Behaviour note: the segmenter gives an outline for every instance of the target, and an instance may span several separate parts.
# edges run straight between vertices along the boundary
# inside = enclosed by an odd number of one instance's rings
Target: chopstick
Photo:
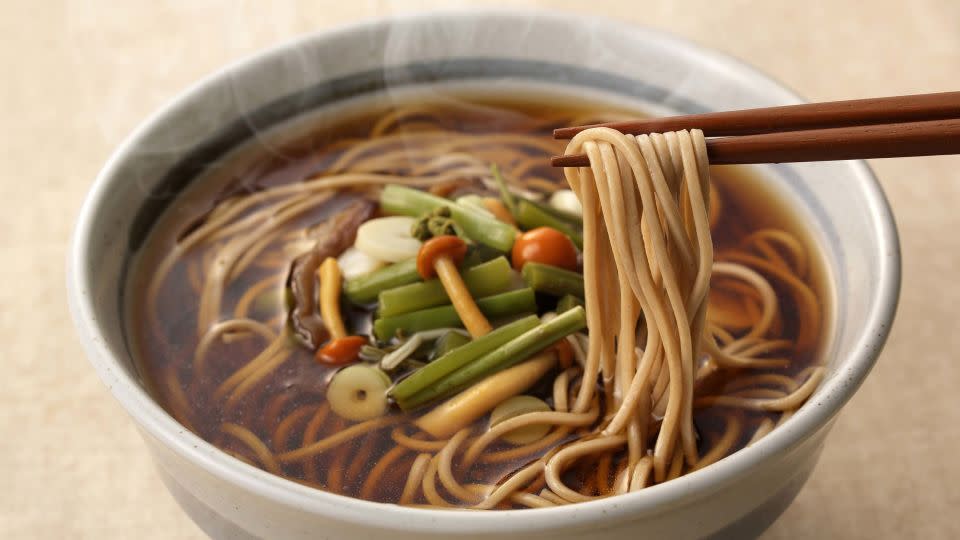
[[[706,141],[708,157],[711,164],[777,163],[939,155],[960,153],[960,119],[943,120],[797,131],[710,139]],[[553,156],[550,163],[556,167],[590,166],[589,160],[585,154]]]
[[[609,127],[628,134],[638,134],[671,131],[686,129],[701,129],[706,137],[744,135],[873,124],[882,124],[960,118],[960,92],[935,93],[793,105],[709,113],[569,127],[555,129],[553,133],[555,139],[568,139],[590,127]]]
[[[696,128],[703,130],[706,136],[726,136],[718,139],[707,139],[707,150],[712,164],[819,161],[936,155],[960,153],[960,92],[941,93],[799,105],[680,116],[657,119],[600,124],[627,133],[636,134]],[[589,162],[585,155],[554,156],[552,166],[588,166]],[[592,125],[557,129],[554,133],[555,138],[569,138]]]

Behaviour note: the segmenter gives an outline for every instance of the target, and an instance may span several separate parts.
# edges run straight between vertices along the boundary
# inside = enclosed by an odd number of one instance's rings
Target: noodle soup
[[[656,214],[664,229],[656,235],[636,220],[628,234],[663,238],[663,252],[640,249],[657,268],[650,276],[657,298],[633,296],[604,217],[615,213],[616,197],[591,203],[582,182],[612,170],[580,171],[580,189],[572,191],[563,171],[549,167],[549,156],[563,153],[565,144],[550,138],[552,128],[637,116],[602,104],[543,99],[492,100],[466,95],[456,103],[416,99],[299,128],[295,136],[241,148],[178,199],[155,226],[132,272],[129,285],[130,332],[139,369],[159,402],[184,426],[242,461],[318,489],[380,502],[439,507],[523,508],[572,503],[645,488],[711,464],[773,430],[809,397],[823,373],[817,358],[824,308],[818,286],[820,258],[778,199],[762,190],[749,168],[713,166],[703,191],[702,218],[712,257],[691,246],[698,219],[680,166],[673,169],[674,235],[668,214]],[[669,267],[690,310],[685,324],[653,324],[654,308],[640,309],[645,302],[668,301]],[[673,327],[691,336],[687,355],[674,361],[668,344]],[[713,276],[696,301],[696,275]],[[667,144],[661,168],[682,151]],[[702,272],[685,265],[700,253]],[[632,175],[621,159],[618,172]]]

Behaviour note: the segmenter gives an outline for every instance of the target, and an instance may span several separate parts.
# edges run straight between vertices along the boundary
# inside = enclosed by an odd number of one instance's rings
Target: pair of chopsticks
[[[960,154],[960,92],[939,93],[818,103],[721,112],[561,128],[554,130],[554,139],[568,139],[588,128],[602,126],[633,135],[689,129],[701,129],[708,138],[706,144],[711,164],[775,163]],[[551,164],[558,167],[589,166],[587,155],[553,156]]]

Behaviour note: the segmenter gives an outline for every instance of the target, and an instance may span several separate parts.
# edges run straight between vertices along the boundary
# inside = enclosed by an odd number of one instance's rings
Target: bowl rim
[[[236,460],[180,425],[153,399],[107,347],[88,286],[95,271],[84,266],[99,208],[109,203],[109,188],[123,162],[133,153],[140,139],[192,96],[206,92],[209,87],[238,68],[250,66],[307,45],[383,25],[473,17],[517,17],[583,23],[583,15],[532,9],[455,9],[369,19],[303,35],[252,54],[226,65],[179,93],[139,125],[108,158],[84,200],[75,225],[68,258],[67,283],[69,307],[87,357],[110,390],[141,429],[176,454],[223,481],[286,506],[328,519],[385,529],[397,528],[410,532],[462,534],[464,530],[479,534],[531,532],[627,519],[656,514],[674,504],[706,495],[721,488],[765,461],[790,450],[824,427],[852,396],[874,364],[888,336],[897,307],[901,277],[899,239],[890,206],[874,174],[864,161],[849,162],[850,173],[862,187],[865,206],[880,228],[875,232],[883,250],[875,288],[877,300],[860,332],[854,352],[819,389],[816,405],[803,407],[789,422],[757,443],[703,469],[639,492],[563,507],[486,512],[420,509],[367,501],[321,491],[292,482]],[[637,34],[688,55],[705,59],[756,84],[762,84],[771,95],[786,101],[802,101],[799,96],[774,79],[736,58],[658,30],[592,16],[595,27]]]

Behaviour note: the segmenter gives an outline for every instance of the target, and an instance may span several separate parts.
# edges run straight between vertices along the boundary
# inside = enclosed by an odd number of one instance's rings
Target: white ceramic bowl
[[[862,161],[767,166],[771,185],[793,201],[825,255],[832,308],[825,352],[830,374],[806,405],[790,420],[760,442],[696,473],[633,494],[565,507],[489,513],[411,509],[352,499],[303,487],[237,461],[178,425],[146,392],[130,361],[123,330],[122,287],[125,266],[164,203],[200,168],[259,131],[354,96],[418,84],[436,85],[469,81],[490,85],[542,85],[568,92],[605,93],[680,112],[732,109],[799,102],[793,93],[737,61],[650,30],[579,16],[532,12],[467,12],[424,15],[364,23],[297,39],[222,70],[183,93],[147,121],[113,154],[94,184],[82,210],[72,245],[68,283],[71,309],[86,351],[103,380],[137,423],[169,489],[194,520],[215,537],[434,539],[438,538],[517,539],[743,537],[759,533],[789,504],[812,470],[835,415],[863,381],[884,344],[895,310],[900,284],[898,240],[889,208],[875,179]]]

